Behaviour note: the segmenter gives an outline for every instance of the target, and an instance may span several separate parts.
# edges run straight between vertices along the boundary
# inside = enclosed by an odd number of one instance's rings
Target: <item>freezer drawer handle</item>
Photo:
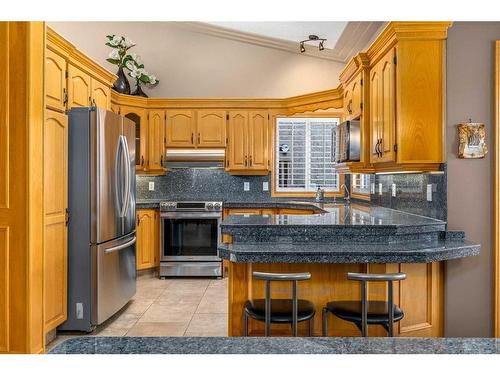
[[[105,250],[105,254],[108,254],[117,251],[121,250],[128,247],[132,245],[136,242],[136,237],[134,237],[134,238],[127,242],[127,243],[119,245],[115,247],[110,248]]]

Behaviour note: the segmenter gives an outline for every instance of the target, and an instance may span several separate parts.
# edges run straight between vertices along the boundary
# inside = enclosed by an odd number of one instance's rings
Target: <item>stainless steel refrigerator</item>
[[[68,169],[69,181],[68,190],[69,206],[68,250],[68,320],[58,329],[65,330],[90,331],[105,321],[123,307],[136,293],[136,249],[135,204],[135,125],[132,121],[107,110],[94,107],[73,108],[69,113]]]

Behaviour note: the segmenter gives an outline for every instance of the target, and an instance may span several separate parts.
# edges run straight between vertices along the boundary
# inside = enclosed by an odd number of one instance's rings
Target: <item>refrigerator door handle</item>
[[[110,248],[105,250],[104,253],[108,254],[113,252],[121,250],[130,246],[136,243],[136,236],[129,241],[123,244]]]
[[[123,206],[122,217],[123,217],[127,214],[130,204],[131,195],[130,166],[130,157],[128,144],[127,140],[125,136],[121,135],[120,138],[122,144],[123,150],[124,167],[125,175],[125,194],[123,202]]]
[[[115,195],[115,200],[118,212],[120,217],[124,216],[123,215],[123,200],[121,202],[120,199],[121,197],[123,199],[122,184],[121,179],[122,175],[121,171],[122,167],[122,160],[123,158],[120,153],[122,146],[122,142],[120,137],[117,147],[115,155],[115,174],[114,179],[115,189],[114,187]]]

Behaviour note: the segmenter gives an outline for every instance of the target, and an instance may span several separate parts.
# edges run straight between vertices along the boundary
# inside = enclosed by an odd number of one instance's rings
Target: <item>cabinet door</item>
[[[371,150],[370,159],[371,163],[378,162],[380,158],[379,147],[381,138],[380,129],[380,114],[381,110],[380,91],[380,70],[378,64],[371,69],[370,74],[370,119],[371,141],[370,139],[371,146]]]
[[[167,136],[166,143],[167,147],[195,147],[195,124],[193,110],[166,110],[167,118],[166,122]]]
[[[362,91],[361,78],[361,74],[358,74],[354,79],[351,84],[351,89],[352,95],[351,99],[352,101],[351,108],[350,108],[352,112],[353,118],[356,118],[360,116],[362,111]]]
[[[157,238],[159,233],[157,226],[158,222],[156,210],[152,209],[141,209],[137,211],[136,235],[137,237],[136,245],[136,269],[139,270],[146,269],[154,267],[156,262],[157,262],[159,249],[158,244],[159,242]]]
[[[344,89],[343,106],[344,118],[348,120],[351,116],[352,110],[351,111],[352,105],[352,97],[351,84],[347,84]]]
[[[66,74],[67,64],[65,58],[46,48],[45,61],[45,101],[46,107],[60,112],[64,112],[66,108],[67,93],[66,78]]]
[[[215,148],[220,147],[225,147],[226,141],[226,111],[204,110],[199,110],[197,113],[197,130],[196,143],[198,147],[211,147]]]
[[[228,142],[226,162],[228,170],[240,170],[248,168],[248,148],[247,144],[248,136],[248,112],[240,112],[235,111],[229,113],[228,134]]]
[[[268,159],[269,161],[268,152],[268,136],[269,128],[268,130],[269,115],[267,111],[251,111],[249,114],[248,137],[248,165],[249,169],[258,170],[266,170],[269,168]]]
[[[91,97],[91,79],[89,75],[76,67],[70,64],[69,63],[68,72],[68,109],[75,107],[85,107],[90,105]]]
[[[139,172],[147,168],[148,164],[147,144],[148,136],[148,122],[146,113],[144,109],[140,109],[133,107],[120,106],[119,113],[123,116],[131,120],[135,123],[136,127],[135,147],[136,155],[136,172]]]
[[[395,161],[395,153],[394,149],[395,143],[395,114],[396,110],[395,85],[395,76],[394,55],[395,51],[391,50],[382,60],[382,63],[380,73],[381,81],[380,90],[381,111],[382,109],[380,120],[382,142],[380,148],[382,152],[382,161]]]
[[[108,86],[93,78],[91,80],[91,92],[92,104],[100,108],[107,109],[111,109],[111,88]]]
[[[150,169],[163,169],[164,156],[165,150],[165,112],[163,111],[150,110],[148,117],[148,150],[149,158],[148,158],[150,165],[149,164]]]
[[[44,128],[44,246],[44,318],[45,333],[55,328],[67,319],[67,230],[66,221],[67,197],[68,122],[67,115],[50,110],[46,110]]]

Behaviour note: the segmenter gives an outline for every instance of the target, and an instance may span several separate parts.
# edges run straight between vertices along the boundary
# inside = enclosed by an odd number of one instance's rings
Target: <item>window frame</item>
[[[277,186],[278,182],[277,169],[277,134],[278,120],[283,118],[286,119],[295,119],[312,118],[316,119],[321,118],[327,119],[328,118],[337,119],[340,124],[343,120],[343,116],[341,111],[335,112],[313,113],[305,113],[296,115],[288,116],[284,114],[273,116],[273,122],[271,138],[272,140],[271,145],[272,149],[271,158],[271,181],[272,187],[271,196],[280,197],[314,197],[317,191],[293,190],[285,190],[287,191],[278,190]],[[339,190],[325,190],[325,197],[342,197],[343,195],[341,187],[345,182],[345,175],[339,173],[339,177],[338,182]]]

